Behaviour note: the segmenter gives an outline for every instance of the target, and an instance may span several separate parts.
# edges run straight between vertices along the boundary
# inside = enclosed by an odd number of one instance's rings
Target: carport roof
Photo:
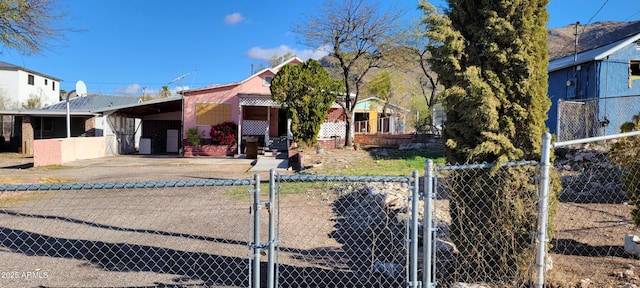
[[[0,115],[7,116],[18,116],[25,115],[41,117],[62,117],[66,116],[66,110],[51,110],[29,109],[25,109],[21,110],[3,110],[5,111],[0,110]],[[98,114],[94,112],[88,111],[81,111],[75,110],[77,111],[70,111],[70,116],[94,116]]]
[[[69,106],[71,111],[94,111],[107,108],[138,103],[140,102],[140,97],[105,95],[92,94],[86,96],[73,98],[69,99]],[[41,108],[43,110],[62,110],[66,111],[66,100]]]
[[[156,114],[180,111],[182,110],[182,96],[173,96],[175,97],[170,97],[152,100],[139,103],[130,104],[113,107],[108,107],[96,110],[96,112],[105,112],[116,111],[123,114],[134,116],[146,116]]]

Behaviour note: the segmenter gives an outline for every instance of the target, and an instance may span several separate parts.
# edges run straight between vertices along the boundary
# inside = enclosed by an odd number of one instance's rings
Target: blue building
[[[620,132],[620,124],[631,121],[632,116],[640,113],[640,32],[632,35],[600,47],[588,50],[575,54],[551,60],[548,67],[548,81],[549,85],[548,94],[552,102],[552,106],[548,114],[547,126],[552,134],[556,134],[559,141],[581,138],[615,134]]]

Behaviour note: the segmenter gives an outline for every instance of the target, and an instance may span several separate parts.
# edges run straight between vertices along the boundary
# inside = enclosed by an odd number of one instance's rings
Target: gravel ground
[[[56,191],[0,193],[0,287],[248,287],[249,224],[251,219],[248,193],[250,186],[235,187],[204,187]],[[181,180],[194,181],[209,179],[252,179],[257,172],[248,172],[254,160],[226,158],[180,158],[168,156],[151,156],[129,155],[71,162],[61,166],[33,167],[33,159],[16,154],[0,154],[0,184],[43,183],[145,182]],[[268,179],[268,172],[261,171],[261,179]]]

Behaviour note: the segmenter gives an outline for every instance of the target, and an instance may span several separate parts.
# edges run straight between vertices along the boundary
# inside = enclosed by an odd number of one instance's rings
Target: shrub
[[[614,143],[611,148],[609,156],[611,162],[618,164],[623,169],[623,173],[621,179],[626,190],[626,196],[634,206],[634,208],[631,213],[636,227],[640,227],[640,161],[638,160],[640,156],[640,136],[632,136],[623,138]],[[632,122],[627,122],[621,125],[621,132],[630,132],[640,130],[640,114],[632,116]]]
[[[200,144],[200,136],[199,131],[196,127],[192,127],[187,130],[186,133],[187,140],[189,145],[195,146]]]
[[[238,130],[237,124],[229,121],[212,126],[210,134],[211,138],[212,145],[231,145],[236,143]]]

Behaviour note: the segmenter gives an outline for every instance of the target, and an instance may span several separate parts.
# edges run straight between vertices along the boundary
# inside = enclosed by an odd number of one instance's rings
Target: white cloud
[[[191,88],[188,86],[176,86],[175,88],[171,89],[172,93],[172,95],[176,95],[180,92],[183,91],[188,90]]]
[[[309,59],[313,59],[317,60],[329,54],[328,47],[322,47],[315,49],[308,49],[300,50],[294,49],[286,45],[280,45],[280,46],[273,48],[252,47],[247,53],[248,56],[253,59],[268,61],[275,55],[277,56],[281,56],[289,52],[300,58],[304,61]]]
[[[139,94],[141,89],[141,85],[137,84],[131,84],[130,86],[124,87],[116,88],[114,92],[117,94],[132,95],[137,95]]]
[[[224,18],[224,23],[228,25],[231,25],[236,24],[244,20],[244,18],[241,14],[236,12],[228,15]]]

